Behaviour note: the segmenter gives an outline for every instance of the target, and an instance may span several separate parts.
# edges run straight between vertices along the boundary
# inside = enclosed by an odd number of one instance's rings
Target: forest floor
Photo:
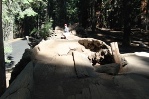
[[[96,34],[95,32],[94,34],[89,31],[88,30],[89,37],[90,37],[101,40],[105,42],[109,45],[112,42],[118,42],[120,51],[122,53],[128,53],[141,52],[139,51],[143,52],[141,51],[149,52],[149,31],[147,32],[142,32],[138,29],[132,29],[131,38],[132,38],[131,41],[131,45],[128,47],[123,46],[122,44],[123,36],[123,32],[121,31],[117,31],[106,29],[100,29],[96,30]]]

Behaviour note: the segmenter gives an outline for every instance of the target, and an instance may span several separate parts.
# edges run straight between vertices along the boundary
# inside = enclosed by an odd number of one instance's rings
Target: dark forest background
[[[70,26],[76,24],[85,29],[91,29],[94,34],[96,29],[105,28],[113,30],[117,30],[122,31],[124,32],[123,39],[123,44],[125,45],[129,45],[131,41],[131,29],[138,29],[146,31],[148,30],[149,17],[148,14],[149,10],[149,5],[147,0],[128,0],[130,1],[122,0],[85,0],[87,1],[79,0],[12,0],[14,1],[7,0],[3,0],[3,8],[5,12],[3,12],[3,23],[7,23],[11,21],[13,22],[13,38],[22,37],[28,35],[39,34],[39,32],[43,34],[44,35],[45,30],[50,29],[54,29],[56,25],[57,26],[63,27],[65,23],[66,24]],[[8,26],[4,26],[2,27],[6,27]]]

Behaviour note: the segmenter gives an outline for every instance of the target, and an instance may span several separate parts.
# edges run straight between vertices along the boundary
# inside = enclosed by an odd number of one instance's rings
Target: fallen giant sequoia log
[[[111,50],[111,47],[105,43],[103,41],[90,38],[86,38],[88,39],[68,40],[51,40],[43,41],[41,42],[32,49],[30,50],[26,50],[22,58],[15,68],[15,69],[12,74],[13,74],[11,80],[12,83],[6,92],[2,97],[2,99],[7,99],[11,97],[11,99],[20,99],[20,97],[23,99],[66,99],[68,96],[76,94],[76,92],[80,92],[85,86],[87,87],[95,81],[99,79],[99,81],[103,80],[100,78],[102,74],[105,73],[109,74],[111,80],[111,75],[115,75],[119,73],[120,67],[122,64],[115,61],[116,58],[113,57],[114,54],[119,55],[114,53],[115,51],[114,46]],[[25,66],[24,67],[25,64],[29,64]],[[88,88],[92,89],[92,87]],[[102,73],[101,75],[98,74]]]
[[[118,62],[115,62],[115,55],[112,51],[116,52],[114,51],[116,50],[111,49],[111,47],[104,42],[103,41],[91,38],[82,38],[84,39],[74,40],[50,40],[44,41],[37,45],[33,50],[34,55],[34,59],[32,59],[38,61],[48,64],[55,64],[56,62],[60,62],[63,60],[59,60],[53,61],[54,58],[58,59],[58,57],[62,56],[66,56],[66,57],[71,55],[72,56],[73,64],[74,62],[76,72],[79,72],[80,69],[83,68],[80,66],[85,66],[87,69],[88,67],[88,66],[93,69],[94,69],[98,67],[98,69],[100,68],[100,71],[98,70],[93,70],[92,72],[99,72],[111,74],[115,75],[118,74],[121,65],[122,65],[120,53],[116,54],[119,60],[119,64]],[[93,73],[88,73],[91,74],[91,75],[86,74],[82,74],[85,76],[91,76]],[[81,67],[79,70],[76,65],[80,65],[78,64],[82,64],[78,67]],[[101,70],[103,67],[104,66],[108,69],[105,69]],[[67,57],[65,62],[63,62],[67,64]],[[113,63],[118,63],[115,65],[113,65]],[[86,69],[83,69],[84,72],[85,73]],[[78,75],[76,76],[80,77],[78,73],[77,73]],[[80,72],[80,73],[84,73],[83,72]],[[107,66],[105,65],[108,64]],[[111,64],[112,66],[109,65]],[[77,60],[77,64],[76,62]],[[118,64],[120,65],[117,65]]]
[[[119,58],[117,59],[121,59],[119,63],[115,61],[115,57],[114,56],[116,51],[115,50],[115,43],[111,43],[111,47],[104,42],[103,41],[91,38],[86,38],[88,39],[70,40],[52,40],[44,41],[37,45],[33,50],[34,56],[33,54],[34,59],[32,60],[41,61],[45,63],[50,63],[50,60],[54,57],[62,56],[65,55],[66,57],[72,54],[73,62],[75,65],[82,64],[86,66],[88,66],[95,70],[94,72],[105,73],[106,73],[114,75],[118,74],[121,64],[123,67],[127,63],[125,59],[121,57],[119,53]],[[30,60],[26,62],[28,63],[31,61],[31,53],[29,54],[26,52],[29,50],[26,50],[22,58],[18,64],[16,65],[11,77],[10,83],[16,78],[23,69],[25,66],[24,62],[27,60]],[[76,72],[80,72],[79,70],[84,67],[80,67],[78,70],[78,66],[75,66],[75,68]],[[87,74],[80,74],[83,76],[90,76]],[[28,55],[30,55],[30,57],[24,58],[24,57]],[[90,70],[90,72],[89,74],[93,76],[93,72],[92,74]],[[81,77],[79,73],[78,75],[80,77]],[[86,69],[82,70],[85,71]],[[119,51],[118,48],[117,50]]]

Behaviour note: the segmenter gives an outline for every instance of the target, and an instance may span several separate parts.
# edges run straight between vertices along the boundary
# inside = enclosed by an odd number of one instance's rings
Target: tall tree
[[[92,30],[93,34],[95,31],[96,25],[95,21],[96,23],[95,19],[96,21],[95,17],[95,13],[96,13],[95,9],[95,5],[96,1],[94,0],[92,2]]]
[[[87,22],[88,18],[88,15],[89,11],[88,13],[89,6],[89,2],[90,4],[89,0],[86,0],[85,2],[82,0],[80,0],[78,3],[78,8],[79,12],[78,16],[79,18],[79,22],[85,29],[87,27],[87,23],[89,22]]]
[[[73,24],[74,23],[78,22],[78,18],[79,20],[78,16],[79,12],[78,14],[78,6],[77,6],[79,1],[73,0],[67,0],[66,5],[67,5],[66,8],[67,12],[67,16],[66,17],[68,18],[68,22]]]
[[[131,3],[134,1],[130,0],[129,1],[123,0],[123,12],[124,26],[124,30],[123,41],[123,45],[128,46],[130,45],[131,39],[130,34],[131,36],[131,20],[132,8]]]
[[[5,70],[4,57],[4,49],[3,38],[2,25],[2,0],[0,0],[0,98],[1,96],[5,91],[6,89],[6,81]]]
[[[67,4],[66,6],[66,0],[55,0],[58,1],[56,5],[57,5],[56,11],[55,15],[56,14],[58,22],[57,20],[57,23],[60,27],[61,26],[63,26],[66,22],[67,24],[66,15],[66,8]]]
[[[149,26],[148,22],[149,24],[149,0],[147,1],[146,14],[146,32],[148,30]]]

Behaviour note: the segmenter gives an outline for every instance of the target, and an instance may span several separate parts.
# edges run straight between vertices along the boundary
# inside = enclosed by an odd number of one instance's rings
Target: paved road
[[[124,66],[124,71],[122,72],[129,73],[134,73],[143,75],[148,76],[149,76],[149,53],[145,52],[138,52],[134,53],[131,55],[126,56],[125,59],[127,60],[128,64],[125,68]]]
[[[20,60],[21,59],[24,52],[26,48],[30,48],[29,45],[28,45],[26,40],[20,39],[15,39],[17,40],[13,40],[13,41],[9,43],[12,45],[13,52],[12,50],[11,56],[13,57],[13,61],[15,62],[13,66],[15,66]]]
[[[20,60],[21,59],[24,52],[26,48],[30,48],[28,45],[26,40],[23,40],[20,38],[16,39],[14,39],[10,41],[6,42],[10,44],[11,47],[12,45],[12,51],[11,56],[13,57],[12,61],[14,61],[14,64],[10,66],[6,66],[6,70],[8,70],[8,73],[7,71],[6,74],[6,84],[8,88],[9,85],[9,81],[11,76],[11,72],[9,72],[9,70],[13,70],[12,69],[11,67],[15,67],[15,66]]]

